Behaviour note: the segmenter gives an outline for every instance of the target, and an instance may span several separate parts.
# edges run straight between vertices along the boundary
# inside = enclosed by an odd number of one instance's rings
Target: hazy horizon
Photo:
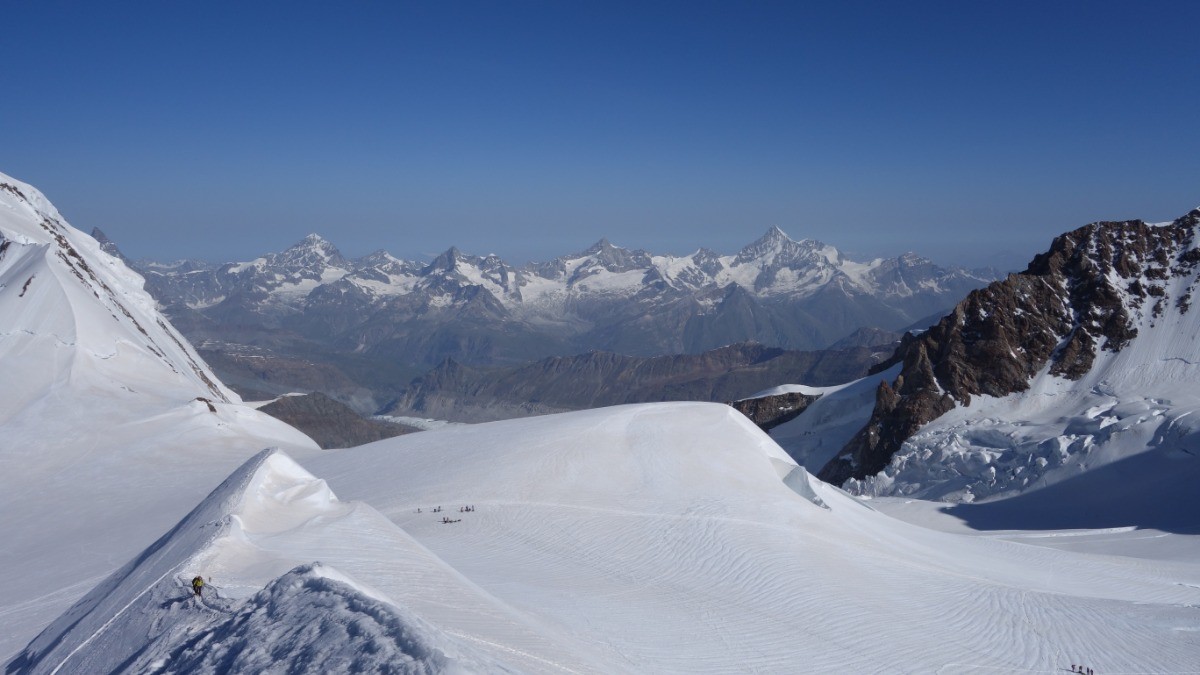
[[[403,259],[434,255],[452,246],[520,264],[583,250],[598,239],[655,253],[734,252],[776,225],[796,239],[819,239],[860,260],[912,251],[944,265],[1020,267],[1062,232],[1099,220],[1170,221],[1200,204],[1200,130],[1194,122],[1200,56],[1190,30],[1200,15],[1194,3],[850,3],[812,7],[789,3],[383,3],[330,10],[324,3],[82,6],[50,1],[12,6],[6,13],[14,29],[0,46],[7,98],[0,120],[9,132],[0,170],[42,189],[79,229],[101,228],[132,258],[249,260],[318,232],[352,257],[382,248]]]

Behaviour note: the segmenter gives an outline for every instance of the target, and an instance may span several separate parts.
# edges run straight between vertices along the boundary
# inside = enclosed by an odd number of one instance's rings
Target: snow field
[[[890,519],[824,483],[803,488],[800,471],[770,439],[734,410],[715,404],[655,404],[629,406],[436,430],[304,460],[320,479],[281,454],[264,454],[234,475],[170,535],[101,587],[38,639],[56,645],[35,663],[135,664],[148,672],[219,672],[234,645],[292,645],[275,656],[301,649],[337,672],[360,672],[330,637],[344,634],[395,647],[398,663],[437,652],[495,673],[504,667],[526,672],[883,672],[1048,671],[1085,659],[1112,672],[1179,672],[1200,655],[1200,565],[1072,553],[989,538],[947,534]],[[199,570],[222,595],[199,620],[177,607],[188,578]],[[300,619],[324,627],[308,635],[293,628]],[[264,648],[252,647],[244,664],[262,663]],[[339,583],[308,581],[315,568]],[[62,626],[72,626],[63,640],[53,637]],[[810,490],[828,509],[801,495]]]
[[[1147,571],[1143,561],[1082,556],[995,540],[947,535],[893,521],[818,483],[814,490],[832,510],[821,509],[783,485],[766,436],[712,406],[698,403],[624,407],[445,430],[377,443],[348,452],[373,470],[362,474],[346,457],[317,459],[312,464],[341,493],[369,501],[443,560],[496,598],[563,634],[590,638],[604,660],[586,672],[822,672],[870,670],[920,672],[980,666],[1014,671],[1051,669],[1071,661],[1072,648],[1117,670],[1177,669],[1200,653],[1195,609],[1200,590],[1178,584],[1200,574],[1196,565],[1164,564]],[[457,524],[443,525],[428,509],[462,502],[477,506]]]

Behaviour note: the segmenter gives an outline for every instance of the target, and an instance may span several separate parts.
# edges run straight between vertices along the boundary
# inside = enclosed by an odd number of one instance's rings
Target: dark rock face
[[[857,347],[866,347],[875,349],[882,348],[893,348],[899,345],[904,333],[900,332],[883,330],[878,328],[864,327],[833,343],[830,349],[849,349]]]
[[[366,419],[360,416],[348,407],[318,392],[301,396],[285,396],[270,404],[263,406],[260,410],[298,429],[317,442],[320,447],[326,449],[351,447],[413,432],[418,430],[406,426]]]
[[[1049,363],[1051,374],[1077,380],[1091,369],[1098,349],[1117,352],[1138,334],[1130,312],[1147,310],[1157,317],[1164,310],[1165,280],[1197,264],[1193,240],[1200,217],[1200,209],[1166,226],[1151,226],[1141,221],[1099,222],[1056,237],[1049,251],[1036,256],[1025,271],[971,293],[950,314],[920,336],[906,335],[892,360],[880,366],[878,371],[902,361],[903,369],[893,384],[881,383],[871,420],[832,461],[820,470],[819,477],[834,484],[879,473],[905,441],[927,423],[976,395],[1001,396],[1027,390],[1031,378]]]
[[[799,352],[766,347],[758,344],[739,344],[699,354],[645,358],[602,352],[546,359],[517,368],[479,368],[448,360],[414,382],[389,408],[389,414],[425,416],[471,422],[630,403],[686,400],[724,402],[738,399],[786,381],[801,381],[819,386],[834,384],[861,377],[884,353],[865,348],[836,351]]]
[[[819,396],[794,392],[733,401],[730,405],[745,415],[765,432],[773,428],[794,419],[806,410]]]
[[[134,263],[127,258],[119,249],[115,243],[111,241],[103,231],[98,228],[93,228],[91,235],[101,246],[103,251],[119,259],[132,269],[136,268]]]

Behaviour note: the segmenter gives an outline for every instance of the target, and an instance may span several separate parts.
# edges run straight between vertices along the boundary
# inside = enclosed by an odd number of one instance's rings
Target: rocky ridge
[[[693,355],[635,357],[605,352],[545,359],[522,366],[506,368],[472,367],[450,359],[417,380],[384,411],[386,415],[430,417],[463,422],[477,422],[621,404],[666,401],[732,401],[775,384],[781,378],[830,385],[863,376],[870,367],[891,354],[892,346],[804,352],[744,343]]]
[[[1099,354],[1119,352],[1139,335],[1139,326],[1150,330],[1170,313],[1186,314],[1191,306],[1200,256],[1196,238],[1200,209],[1166,225],[1151,225],[1139,220],[1095,223],[1057,237],[1047,252],[1036,256],[1025,271],[971,293],[952,312],[923,334],[906,336],[893,358],[876,369],[903,364],[895,381],[880,383],[871,419],[819,474],[822,479],[839,485],[850,479],[862,479],[882,471],[905,442],[925,425],[958,406],[970,405],[973,396],[1001,397],[1029,389],[1031,380],[1045,369],[1048,375],[1073,381],[1089,373]]]
[[[260,411],[278,419],[301,431],[314,440],[323,449],[348,448],[417,431],[413,428],[397,424],[363,418],[347,406],[318,392],[309,394],[283,396],[270,403],[259,408]]]

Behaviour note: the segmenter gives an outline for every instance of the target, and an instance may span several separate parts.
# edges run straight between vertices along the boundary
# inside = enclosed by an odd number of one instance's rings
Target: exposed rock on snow
[[[284,396],[257,408],[262,412],[281,420],[302,431],[324,448],[347,448],[417,431],[413,428],[394,423],[364,418],[348,407],[318,392],[304,395]]]
[[[801,414],[815,401],[819,399],[820,395],[811,395],[795,391],[756,396],[751,398],[734,401],[731,405],[765,431],[769,430],[793,419]]]
[[[1050,417],[1094,419],[1094,410],[1119,408],[1125,401],[1145,401],[1171,418],[1170,409],[1190,410],[1195,394],[1179,384],[1198,374],[1193,364],[1200,363],[1200,345],[1194,341],[1200,322],[1187,308],[1197,283],[1197,229],[1200,217],[1200,209],[1169,224],[1151,225],[1138,221],[1096,223],[1057,237],[1049,251],[1036,257],[1026,271],[972,293],[949,315],[920,336],[907,336],[893,360],[904,365],[893,383],[881,382],[870,421],[819,475],[836,485],[855,478],[854,489],[876,494],[904,493],[968,500],[1030,486],[1056,467],[1078,463],[1088,448],[1107,442],[1093,435],[1086,441],[1065,422],[1053,428],[1001,431],[981,418],[983,408],[996,411],[985,418],[1033,426]],[[948,437],[933,443],[934,421],[961,405],[967,407]],[[1053,403],[1031,403],[1042,396],[1055,397]],[[1126,452],[1153,446],[1132,444]],[[1094,465],[1100,457],[1094,452],[1087,461]]]

